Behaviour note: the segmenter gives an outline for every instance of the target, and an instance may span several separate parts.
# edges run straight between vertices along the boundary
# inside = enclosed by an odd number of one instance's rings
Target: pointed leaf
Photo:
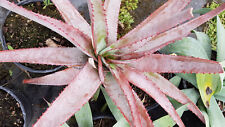
[[[225,3],[219,7],[205,14],[194,19],[183,24],[179,26],[169,30],[165,32],[153,37],[152,39],[148,39],[141,44],[143,46],[135,51],[135,53],[131,53],[124,56],[120,56],[123,57],[120,59],[135,58],[139,58],[145,54],[148,54],[153,53],[163,47],[169,44],[175,42],[173,41],[178,40],[183,37],[188,35],[190,32],[190,31],[194,29],[215,16],[224,10],[225,10]]]
[[[9,10],[19,14],[40,24],[56,32],[67,39],[89,56],[93,56],[93,53],[91,43],[91,39],[83,33],[78,29],[75,28],[70,25],[64,23],[55,19],[35,13],[31,11],[25,9],[7,1],[8,0],[0,0],[0,6],[1,6]]]
[[[108,42],[107,44],[108,46],[117,41],[117,36],[118,20],[120,8],[121,0],[106,0],[104,4],[104,5],[106,12],[106,20],[107,24]]]
[[[207,109],[207,110],[209,117],[211,127],[223,127],[225,122],[225,119],[222,113],[222,112],[219,107],[214,97],[212,97],[211,103],[209,109]]]
[[[191,14],[192,9],[186,9],[186,10],[170,15],[164,16],[164,18],[161,17],[161,19],[154,20],[150,20],[148,24],[146,24],[140,28],[134,29],[129,35],[127,39],[126,36],[120,40],[116,43],[111,46],[112,47],[116,47],[113,49],[117,49],[119,50],[115,53],[122,55],[123,54],[133,53],[132,52],[144,46],[145,42],[147,42],[152,39],[153,35],[163,32],[168,29],[175,26],[180,23],[192,18],[193,17],[192,12]]]
[[[121,118],[115,125],[112,126],[114,127],[130,127],[125,118]]]
[[[75,117],[78,125],[80,127],[93,127],[93,122],[91,109],[89,103],[86,103],[79,111],[75,113]]]
[[[92,35],[91,34],[91,28],[89,24],[87,22],[80,14],[77,10],[72,4],[69,0],[52,0],[52,1],[57,8],[61,14],[64,20],[69,24],[73,26],[73,27],[78,29],[84,33],[85,33],[90,39]]]
[[[225,49],[224,51],[225,47],[225,31],[224,27],[221,22],[218,16],[217,17],[217,61],[220,62],[224,61],[225,59]]]
[[[209,59],[211,58],[211,52],[212,54],[211,45],[211,41],[208,35],[202,32],[200,32],[194,31],[197,37],[197,38],[201,45],[205,50]]]
[[[183,22],[191,18],[192,16],[189,9],[189,12],[185,11],[180,11],[191,1],[189,0],[180,0],[178,1],[174,0],[170,0],[167,2],[162,6],[154,12],[139,25],[134,29],[128,33],[128,34],[123,37],[116,43],[110,46],[112,48],[118,48],[123,47],[129,44],[136,43],[134,42],[140,41],[149,37],[167,30],[177,25],[178,24]]]
[[[171,83],[166,79],[159,74],[155,73],[144,73],[147,75],[148,79],[150,79],[163,93],[179,102],[184,105],[187,104],[188,104],[187,106],[189,110],[193,112],[196,116],[198,116],[199,119],[204,122],[204,118],[201,112],[198,108],[187,96]]]
[[[103,49],[106,47],[106,35],[107,37],[106,25],[105,12],[103,6],[102,0],[88,0],[89,8],[89,12],[91,17],[92,29],[93,44],[92,44],[95,50],[96,55],[97,54]]]
[[[179,76],[175,76],[169,80],[174,86],[178,87],[181,81],[181,78]]]
[[[132,88],[130,86],[128,81],[126,80],[125,79],[121,73],[116,71],[115,69],[113,72],[118,84],[120,87],[125,96],[126,99],[129,105],[131,111],[131,115],[132,119],[133,120],[129,121],[130,122],[132,121],[134,127],[135,126],[141,125],[140,115],[138,111],[138,109],[136,105],[136,102],[134,96],[132,92]],[[131,122],[130,124],[132,126]]]
[[[182,121],[172,105],[169,101],[167,97],[161,92],[159,88],[142,73],[129,70],[128,69],[125,73],[125,75],[129,81],[130,82],[138,87],[144,91],[148,94],[153,98],[154,98],[157,103],[161,105],[165,111],[167,111],[170,116],[175,120],[178,125],[184,127],[184,125]]]
[[[87,56],[80,51],[79,49],[75,48],[54,48],[48,47],[50,48],[36,48],[24,49],[12,50],[0,51],[0,62],[12,62],[31,63],[40,64],[59,65],[67,65],[82,66],[86,63],[87,59]]]
[[[168,115],[161,117],[161,118],[154,121],[154,126],[157,127],[167,127],[165,126],[169,127],[172,127],[176,124],[173,120],[169,115]],[[184,105],[180,107],[176,110],[180,117],[181,117],[183,113],[187,108],[187,105],[189,104],[185,105]]]
[[[223,68],[221,66],[218,62],[208,60],[184,56],[174,56],[170,55],[154,54],[150,54],[146,56],[136,60],[128,60],[124,61],[118,60],[111,60],[112,62],[120,64],[124,64],[143,72],[157,72],[162,73],[166,72],[173,73],[221,73],[223,72]]]
[[[101,83],[99,79],[98,74],[94,68],[89,64],[88,65],[88,62],[79,74],[63,91],[45,112],[35,124],[34,127],[47,127],[49,126],[56,127],[61,125],[83,106],[93,95],[96,91],[100,85],[100,83]]]
[[[80,71],[79,69],[72,68],[68,68],[68,69],[61,71],[56,72],[52,74],[51,74],[41,77],[29,79],[26,79],[22,82],[28,84],[47,85],[66,85],[72,82],[73,80],[77,75]]]

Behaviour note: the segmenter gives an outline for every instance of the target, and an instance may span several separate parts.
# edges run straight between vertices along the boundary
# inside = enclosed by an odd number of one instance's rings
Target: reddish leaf
[[[121,72],[115,70],[111,70],[111,72],[112,72],[114,76],[117,81],[118,84],[126,97],[126,99],[128,102],[131,112],[132,120],[135,127],[141,125],[141,122],[139,110],[136,104],[136,100],[132,91],[132,89],[129,83]]]
[[[149,41],[144,42],[143,47],[138,49],[136,52],[145,52],[152,53],[165,46],[173,42],[174,41],[179,39],[189,34],[189,32],[202,24],[207,21],[211,18],[212,18],[224,10],[225,10],[225,3],[219,7],[207,13],[192,20],[184,24],[170,30],[164,33],[158,35],[153,38]]]
[[[93,53],[91,43],[91,39],[83,33],[70,25],[64,23],[55,19],[45,16],[41,15],[25,9],[7,1],[8,0],[0,0],[0,6],[19,14],[36,22],[45,26],[61,35],[70,41],[79,48],[85,53],[90,56],[93,56]]]
[[[189,19],[190,19],[193,17],[192,12],[192,7],[191,9],[187,9],[178,13],[172,14],[174,15],[169,15],[163,19],[159,20],[152,20],[147,24],[144,26],[148,25],[149,26],[141,28],[140,30],[133,33],[129,34],[130,36],[130,40],[128,37],[129,45],[126,46],[118,49],[118,50],[116,53],[120,55],[131,53],[145,46],[144,44],[145,44],[152,39],[152,35],[154,35],[160,32],[163,32],[166,28],[166,30],[172,27],[177,25],[178,24],[188,20]],[[147,35],[145,36],[149,38],[147,38],[142,40],[138,42],[137,40],[136,42],[133,41],[139,38],[137,37],[143,38],[140,36],[136,34],[141,34],[143,37],[146,33]],[[118,42],[121,43],[123,44],[123,42]],[[130,42],[135,42],[133,43],[133,44]],[[125,41],[127,41],[126,39]]]
[[[106,91],[115,104],[124,116],[125,118],[132,127],[134,126],[132,122],[132,119],[131,110],[125,95],[124,94],[114,77],[110,74],[112,73],[109,73],[105,74],[105,79],[104,86]]]
[[[80,71],[79,69],[72,68],[68,68],[68,69],[61,71],[56,72],[52,74],[51,74],[41,77],[29,79],[26,79],[22,82],[28,84],[47,85],[66,85],[72,82],[73,80],[77,75]]]
[[[223,68],[221,66],[218,62],[209,60],[196,58],[184,56],[174,56],[170,55],[154,54],[149,54],[149,55],[136,60],[128,60],[124,61],[116,60],[112,60],[112,62],[120,64],[125,64],[140,71],[145,72],[156,72],[163,73],[167,72],[172,73],[221,73],[223,72]]]
[[[168,99],[160,90],[152,81],[148,80],[148,79],[143,73],[139,72],[131,71],[132,70],[127,70],[127,71],[123,73],[125,73],[125,75],[129,81],[130,82],[140,88],[148,94],[153,98],[154,98],[157,103],[161,105],[164,110],[168,112],[168,113],[180,127],[184,127],[184,125],[182,121],[174,108]]]
[[[52,0],[52,1],[57,8],[60,12],[65,21],[69,24],[73,26],[73,27],[78,29],[84,33],[85,33],[90,39],[92,35],[91,34],[91,28],[90,26],[86,21],[80,14],[74,6],[73,6],[69,0]]]
[[[34,127],[57,127],[61,125],[68,119],[76,112],[85,104],[86,104],[96,91],[100,85],[100,83],[101,83],[99,79],[98,74],[94,68],[89,64],[87,63],[86,65],[78,75],[63,91],[60,95],[51,105],[35,124]]]
[[[95,52],[97,55],[100,51],[106,47],[106,29],[106,25],[105,12],[103,6],[102,0],[88,0],[89,8],[89,12],[91,17],[92,29],[93,44],[92,44],[95,50]]]
[[[134,91],[132,91],[136,100],[136,104],[138,109],[139,109],[139,112],[142,117],[140,117],[141,121],[141,123],[142,127],[154,127],[154,126],[151,119],[150,119],[149,115],[146,110],[142,102]]]
[[[117,33],[118,23],[118,19],[120,8],[121,0],[106,0],[104,4],[106,12],[106,20],[107,24],[108,42],[107,44],[108,46],[117,41]]]
[[[149,80],[150,80],[165,94],[171,97],[172,98],[173,98],[179,102],[184,105],[188,104],[187,106],[189,109],[190,110],[203,122],[205,122],[203,114],[201,112],[197,106],[182,92],[174,85],[166,79],[159,74],[155,73],[146,73],[147,76]]]
[[[40,64],[59,65],[67,65],[82,66],[86,63],[87,59],[87,56],[80,51],[79,49],[75,48],[52,48],[48,47],[50,48],[36,48],[24,49],[12,50],[0,51],[0,62],[12,62],[31,63]]]
[[[107,74],[105,74],[105,81],[104,85],[107,92],[110,97],[116,105],[118,108],[122,113],[131,126],[134,126],[132,122],[132,117],[130,107],[129,108],[128,102],[125,95],[124,94],[121,89],[114,77],[109,73]],[[149,127],[153,126],[152,121],[151,121],[149,116],[146,110],[141,101],[138,97],[134,91],[132,91],[136,100],[137,103],[136,104],[140,114],[141,124],[144,127]]]
[[[165,4],[155,11],[147,18],[140,24],[138,26],[123,37],[116,43],[111,46],[113,48],[119,48],[124,47],[126,46],[142,40],[167,30],[177,25],[178,24],[183,22],[191,18],[193,14],[189,13],[185,13],[183,16],[184,12],[179,12],[186,6],[187,6],[190,1],[191,0],[178,0],[180,1],[174,0],[169,0],[169,1],[165,3]]]

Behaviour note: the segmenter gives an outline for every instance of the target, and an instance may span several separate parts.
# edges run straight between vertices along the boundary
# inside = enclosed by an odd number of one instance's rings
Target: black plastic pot
[[[20,92],[16,91],[0,86],[0,90],[4,91],[13,97],[20,105],[21,110],[23,115],[24,123],[23,127],[28,127],[32,118],[32,111],[31,104],[28,99],[29,98],[27,98]]]
[[[0,16],[0,19],[2,24],[0,24],[0,40],[2,43],[3,50],[8,50],[8,48],[6,44],[5,38],[3,34],[3,28],[5,21],[7,17],[11,12],[12,11],[6,11],[5,14],[0,14],[3,16]],[[53,69],[45,70],[36,70],[23,65],[19,63],[14,63],[15,65],[24,70],[29,72],[36,73],[49,73],[54,72],[62,68],[64,67],[62,66],[60,66]],[[18,5],[24,5],[35,2],[43,2],[43,0],[25,0],[20,2],[19,1]]]

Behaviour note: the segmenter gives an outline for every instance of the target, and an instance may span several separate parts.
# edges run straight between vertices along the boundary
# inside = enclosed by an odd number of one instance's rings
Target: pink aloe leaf
[[[67,65],[82,66],[86,63],[87,59],[87,56],[81,52],[78,48],[53,48],[50,47],[46,48],[36,48],[24,49],[12,50],[0,51],[0,62],[16,62],[27,63],[40,64],[59,65]]]
[[[85,33],[90,39],[92,35],[91,34],[91,28],[89,24],[87,22],[80,14],[77,10],[72,4],[69,0],[52,0],[52,1],[57,8],[60,12],[65,21],[69,24],[73,26],[73,27],[78,29],[84,33]]]
[[[129,83],[121,72],[117,69],[118,70],[111,70],[111,72],[112,72],[114,76],[117,81],[117,82],[125,96],[126,96],[126,99],[128,102],[131,112],[132,119],[134,126],[140,126],[141,124],[140,114],[138,108],[136,104],[136,100],[132,91],[132,89]]]
[[[138,87],[144,91],[148,94],[153,98],[154,98],[157,103],[161,105],[164,110],[168,112],[168,113],[173,119],[180,127],[184,127],[184,125],[182,121],[174,108],[168,99],[162,91],[151,81],[141,72],[135,71],[136,70],[131,70],[127,69],[124,73],[129,82],[130,82]]]
[[[134,126],[132,122],[132,117],[130,107],[128,104],[128,102],[125,95],[124,94],[122,90],[118,84],[115,78],[109,73],[107,74],[105,74],[105,84],[104,82],[105,89],[109,95],[110,97],[121,112],[124,116],[131,126]],[[137,103],[136,104],[140,114],[141,124],[144,127],[151,127],[153,125],[147,112],[141,101],[138,97],[134,91],[132,91],[136,100]]]
[[[132,119],[131,110],[125,95],[124,94],[122,90],[118,84],[116,80],[111,73],[105,73],[105,81],[103,85],[104,85],[106,91],[115,104],[121,112],[125,118],[131,126],[134,126],[132,122]]]
[[[133,91],[132,91],[136,100],[136,104],[138,109],[139,109],[139,112],[142,117],[140,117],[141,121],[141,123],[142,127],[154,127],[152,120],[151,120],[149,115],[146,110],[142,102],[135,92]]]
[[[57,127],[61,125],[83,106],[83,105],[87,103],[88,101],[93,95],[101,84],[97,71],[88,63],[85,66],[72,82],[69,84],[51,105],[34,125],[34,127]]]
[[[163,73],[167,72],[172,73],[223,73],[223,69],[219,63],[218,62],[209,60],[191,57],[183,56],[164,55],[160,54],[150,54],[146,56],[136,60],[128,60],[124,61],[118,60],[112,60],[112,62],[117,63],[125,64],[140,71],[145,72],[156,72]]]
[[[22,82],[28,84],[47,85],[66,85],[72,82],[75,77],[79,74],[80,70],[81,69],[76,69],[72,67],[61,71],[56,72],[52,74],[51,74],[41,77],[29,79],[26,79]]]
[[[64,23],[55,19],[45,16],[41,15],[25,9],[7,1],[8,0],[0,0],[0,6],[19,14],[36,22],[56,32],[64,37],[70,41],[81,50],[85,53],[90,56],[93,56],[93,51],[91,43],[91,38],[90,38],[83,33],[78,29],[75,28],[70,25]]]
[[[192,18],[193,17],[192,12],[192,8],[181,11],[182,12],[177,13],[173,14],[174,15],[169,15],[166,19],[156,20],[151,21],[149,25],[148,23],[148,27],[143,27],[143,31],[144,30],[149,32],[142,32],[140,29],[140,32],[135,32],[137,33],[130,34],[130,39],[128,39],[129,43],[130,44],[126,46],[121,48],[117,48],[118,50],[116,53],[120,55],[131,53],[135,51],[140,48],[144,47],[145,42],[151,41],[152,37],[152,35],[154,35],[158,33],[158,31],[162,32],[165,28],[171,28],[171,26],[174,26],[187,20]],[[148,34],[146,39],[142,39],[141,41],[137,41],[133,42],[136,38],[137,40],[139,36],[135,34],[140,34],[145,35],[143,34]],[[117,42],[123,44],[122,40],[121,42]],[[149,35],[150,33],[154,33],[150,35]],[[142,38],[141,35],[140,37]],[[125,41],[127,41],[126,39]],[[131,43],[132,42],[134,43]]]
[[[224,10],[225,10],[225,3],[219,7],[207,13],[192,20],[168,31],[158,35],[153,38],[149,41],[145,41],[142,48],[140,48],[135,52],[139,52],[152,53],[165,46],[189,34],[189,32],[202,24],[207,21],[211,18],[212,18]]]
[[[135,28],[123,37],[116,43],[110,46],[112,48],[120,48],[137,42],[167,30],[177,25],[178,24],[183,22],[191,18],[192,18],[192,14],[189,12],[184,15],[183,15],[185,11],[179,12],[186,6],[187,6],[190,1],[191,0],[178,0],[180,1],[174,0],[170,0],[167,2],[162,6],[154,12],[140,24]]]
[[[121,0],[106,0],[104,4],[106,12],[106,19],[107,25],[108,41],[107,46],[108,46],[117,41],[117,34],[118,24],[118,20],[120,8]]]
[[[149,80],[151,80],[163,93],[176,100],[182,104],[184,105],[188,104],[187,106],[189,110],[190,110],[203,122],[205,122],[203,114],[201,112],[197,106],[182,92],[174,85],[166,79],[159,74],[155,73],[145,73]]]
[[[89,7],[89,11],[91,18],[92,30],[92,34],[93,40],[92,44],[95,50],[96,55],[97,54],[103,49],[106,47],[106,39],[107,35],[106,26],[105,11],[104,9],[102,0],[88,0]]]

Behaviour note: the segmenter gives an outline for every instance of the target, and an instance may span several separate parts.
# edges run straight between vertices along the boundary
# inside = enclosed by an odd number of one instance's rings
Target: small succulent
[[[70,2],[69,0],[52,0],[64,19],[65,23],[52,18],[29,11],[5,0],[0,0],[0,6],[24,16],[45,26],[58,33],[73,43],[77,47],[71,48],[62,47],[58,48],[36,48],[12,50],[0,52],[0,62],[20,62],[56,65],[64,65],[69,68],[43,77],[24,80],[25,83],[44,85],[68,85],[34,125],[34,127],[56,127],[61,125],[83,106],[94,94],[101,84],[102,84],[110,97],[126,119],[130,126],[142,127],[151,127],[153,124],[145,108],[135,92],[131,88],[130,83],[140,88],[157,101],[168,113],[179,126],[184,127],[184,125],[178,114],[167,97],[168,96],[187,106],[200,120],[204,122],[204,118],[201,112],[193,102],[183,93],[176,87],[158,73],[223,73],[223,69],[218,62],[190,57],[154,54],[157,50],[189,34],[190,31],[216,15],[225,9],[225,4],[206,14],[193,19],[192,8],[185,8],[191,0],[169,0],[163,5],[143,21],[140,25],[118,40],[117,39],[117,34],[118,18],[121,0],[88,0],[91,22],[91,26],[87,23]]]

